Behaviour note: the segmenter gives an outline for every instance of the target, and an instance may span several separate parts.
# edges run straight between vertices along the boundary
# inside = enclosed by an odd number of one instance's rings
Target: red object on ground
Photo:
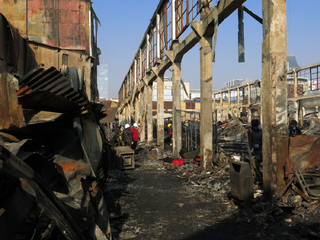
[[[183,164],[183,158],[182,158],[178,160],[172,160],[172,163],[175,165],[182,166]]]
[[[201,157],[198,157],[195,159],[196,163],[199,163],[201,159],[199,158]]]

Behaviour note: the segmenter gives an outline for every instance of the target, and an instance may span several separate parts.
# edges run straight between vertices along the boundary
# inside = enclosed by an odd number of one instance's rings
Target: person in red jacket
[[[133,140],[133,143],[131,147],[134,150],[136,150],[138,139],[139,141],[139,136],[138,127],[137,123],[134,123],[132,128],[131,129],[132,136]]]

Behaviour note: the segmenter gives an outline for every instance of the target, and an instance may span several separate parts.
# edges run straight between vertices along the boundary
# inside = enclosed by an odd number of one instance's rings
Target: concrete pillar
[[[146,92],[145,88],[147,87],[143,87],[140,97],[140,129],[139,127],[140,132],[139,133],[141,142],[147,140],[145,139],[146,119],[145,112],[146,114],[146,102],[145,100],[146,96]]]
[[[140,114],[140,102],[139,97],[140,99],[140,94],[139,92],[136,98],[134,103],[135,113],[135,122],[138,124],[140,121],[140,119],[139,119],[141,115]]]
[[[126,123],[127,119],[127,104],[125,104],[123,111],[124,115],[123,113],[124,119],[123,119]]]
[[[274,193],[278,194],[285,186],[282,166],[284,166],[286,159],[284,152],[288,147],[287,135],[288,131],[287,118],[287,83],[286,79],[287,75],[287,46],[286,13],[286,0],[263,0],[263,36],[262,59],[262,101],[263,109],[262,113],[263,121],[263,186],[265,198],[271,200]]]
[[[301,106],[300,107],[299,111],[300,115],[300,119],[299,119],[301,127],[303,124],[303,118],[305,114],[306,110],[305,112],[305,107]]]
[[[162,149],[164,148],[164,77],[165,76],[161,75],[157,77],[157,145],[159,145],[159,148]]]
[[[212,130],[213,132],[212,123],[212,59],[213,55],[212,48],[212,36],[203,36],[200,40],[199,46],[200,48],[200,84],[201,96],[200,129],[200,152],[202,161],[201,162],[201,168],[204,169],[210,168],[212,163],[213,154],[212,135],[213,137]],[[222,100],[222,93],[221,98]]]
[[[181,149],[182,144],[181,143],[181,110],[180,112],[181,106],[181,62],[175,62],[175,60],[172,64],[172,84],[173,106],[172,115],[173,119],[173,123],[172,127],[173,131],[173,147],[172,154],[174,158],[177,158]]]
[[[148,144],[151,144],[153,140],[153,129],[152,112],[152,88],[153,84],[152,83],[147,86],[147,100],[145,104],[147,105],[146,118],[147,116],[147,140]]]
[[[131,121],[132,111],[132,107],[131,103],[128,103],[127,107],[128,105],[128,122],[130,125],[131,127]]]
[[[297,74],[296,69],[293,69],[294,75],[294,96],[295,98],[298,97],[298,91],[297,93],[298,83],[298,78]]]
[[[251,108],[250,110],[251,98],[251,85],[249,84],[247,84],[248,90],[248,105],[247,103],[248,108],[247,106],[248,123],[251,123],[252,119]]]
[[[240,89],[241,88],[237,87],[237,100],[238,114],[239,119],[241,117],[241,113],[240,100]]]
[[[297,98],[298,96],[297,90],[298,86],[298,75],[295,68],[294,70],[293,68],[294,78],[294,98]],[[294,101],[294,107],[296,110],[294,116],[295,120],[299,121],[298,120],[298,116],[299,118],[298,114],[299,110],[298,109],[299,106],[298,101]]]
[[[220,121],[224,121],[223,110],[222,111],[223,107],[223,94],[221,90],[220,92]]]
[[[231,96],[230,91],[229,89],[227,93],[228,95],[228,114],[230,114],[232,116],[231,99]]]
[[[294,101],[294,108],[296,109],[294,115],[294,119],[298,121],[299,119],[299,102],[298,101]]]

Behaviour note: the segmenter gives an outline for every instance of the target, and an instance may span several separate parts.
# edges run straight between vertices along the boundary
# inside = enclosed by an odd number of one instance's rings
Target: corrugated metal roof
[[[69,79],[54,67],[45,70],[42,68],[35,68],[22,77],[19,81],[19,89],[17,92],[19,102],[24,109],[31,109],[65,113],[69,113],[78,116],[85,110],[89,102],[84,93],[76,91],[72,88]]]
[[[20,90],[17,92],[18,96],[22,96],[26,94],[30,94],[32,92],[39,91],[43,91],[51,93],[51,94],[59,96],[65,99],[73,102],[78,104],[80,106],[88,105],[88,101],[84,95],[80,92],[75,91],[72,87],[68,79],[58,71],[56,68],[52,67],[46,70],[42,68],[36,68],[31,71],[22,77],[19,81],[20,86]]]

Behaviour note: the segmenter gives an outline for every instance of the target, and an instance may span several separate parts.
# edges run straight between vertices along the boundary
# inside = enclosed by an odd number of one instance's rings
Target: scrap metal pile
[[[251,155],[247,136],[248,127],[237,119],[233,119],[218,128],[218,138],[219,150],[216,154],[212,162],[212,169],[202,172],[198,158],[187,158],[191,153],[181,155],[185,158],[182,166],[174,165],[170,159],[164,161],[163,168],[176,171],[179,177],[186,179],[186,183],[190,186],[211,194],[214,198],[228,198],[232,192],[236,192],[233,188],[231,176],[235,174],[237,178],[232,180],[242,183],[249,173],[252,182],[251,191],[248,190],[252,195],[249,201],[249,214],[247,211],[238,221],[246,221],[249,219],[258,226],[265,226],[288,211],[303,218],[308,214],[313,213],[317,214],[320,210],[319,208],[320,192],[320,163],[319,159],[320,153],[320,137],[317,133],[319,132],[320,124],[315,123],[312,128],[302,129],[303,134],[292,137],[288,137],[289,146],[287,159],[284,163],[283,168],[277,170],[277,174],[283,178],[284,186],[279,187],[281,191],[276,198],[272,202],[268,202],[263,198],[261,185],[254,181],[254,170],[245,173],[240,164],[236,164],[241,169],[233,170],[233,163],[250,162]],[[236,184],[239,188],[237,191],[241,191],[249,186],[239,186]],[[245,203],[240,199],[232,198],[238,203]],[[286,221],[291,221],[290,217]]]
[[[320,163],[319,159],[320,153],[320,138],[319,134],[320,125],[318,121],[314,121],[316,122],[310,127],[302,129],[302,135],[298,135],[293,137],[287,137],[289,148],[287,152],[288,156],[282,168],[277,170],[277,174],[282,177],[283,181],[286,185],[281,188],[280,196],[277,200],[278,205],[282,207],[303,207],[312,210],[319,205],[320,195]],[[237,119],[232,119],[231,121],[221,126],[218,130],[218,141],[220,149],[229,160],[229,161],[250,161],[251,154],[248,145],[247,131],[248,127]],[[217,158],[213,161],[217,163]]]
[[[0,139],[0,186],[2,194],[0,200],[0,226],[3,239],[33,239],[32,237],[37,236],[42,239],[53,239],[64,237],[68,239],[88,239],[86,235],[93,237],[98,229],[108,236],[110,232],[105,202],[100,187],[104,180],[105,173],[107,169],[106,155],[104,145],[105,139],[98,122],[100,104],[90,105],[84,95],[71,88],[67,78],[55,69],[52,68],[46,71],[37,68],[33,70],[19,81],[19,89],[16,95],[7,96],[6,91],[2,91],[2,95],[7,97],[6,105],[11,109],[9,115],[18,115],[22,116],[18,127],[10,122],[6,121],[8,127],[1,126]],[[15,79],[3,73],[0,81],[9,83]],[[60,86],[56,78],[65,85]]]
[[[0,36],[6,38],[5,46],[0,46],[0,151],[0,225],[1,239],[111,239],[111,233],[105,200],[100,189],[105,179],[107,167],[105,137],[99,126],[102,105],[89,102],[82,88],[82,84],[76,72],[71,68],[63,74],[53,67],[46,70],[38,67],[24,39],[20,37],[17,31],[1,18],[0,25]],[[23,55],[24,51],[30,54]]]

